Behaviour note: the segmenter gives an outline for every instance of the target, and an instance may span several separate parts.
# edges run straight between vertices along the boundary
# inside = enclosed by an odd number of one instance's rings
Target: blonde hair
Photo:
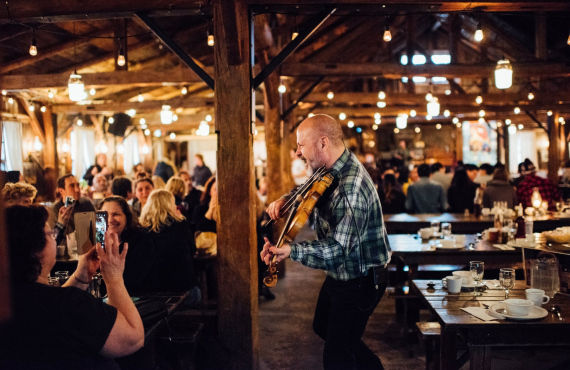
[[[184,181],[179,177],[173,176],[167,181],[165,189],[170,192],[176,197],[183,198],[185,193],[186,193],[186,185]]]
[[[139,219],[140,224],[144,227],[154,232],[159,232],[163,226],[168,226],[177,221],[181,221],[185,219],[184,216],[178,214],[175,206],[173,194],[166,190],[158,189],[151,192],[146,203],[141,212]]]
[[[153,177],[152,175],[152,181],[154,184],[154,188],[157,189],[164,189],[165,187],[165,183],[161,176],[154,175]]]
[[[2,191],[2,197],[5,202],[10,201],[16,201],[22,198],[26,197],[35,198],[37,193],[37,189],[33,186],[24,182],[19,182],[15,183],[6,183]]]

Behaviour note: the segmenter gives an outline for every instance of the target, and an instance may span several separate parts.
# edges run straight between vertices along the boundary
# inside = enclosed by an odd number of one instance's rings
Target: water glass
[[[48,285],[50,286],[59,287],[60,285],[59,278],[54,276],[49,276],[48,279]]]
[[[55,277],[59,280],[59,285],[62,286],[68,280],[69,276],[69,271],[57,271],[54,273]]]
[[[483,278],[484,272],[484,262],[480,261],[471,261],[469,262],[470,266],[470,271],[475,282],[475,295],[481,295],[480,288],[481,282]]]
[[[501,268],[499,274],[499,279],[501,287],[505,290],[505,299],[509,298],[510,289],[514,288],[515,282],[515,270],[512,268]]]
[[[441,232],[443,237],[450,236],[452,232],[451,228],[451,224],[447,222],[443,223],[441,223]]]

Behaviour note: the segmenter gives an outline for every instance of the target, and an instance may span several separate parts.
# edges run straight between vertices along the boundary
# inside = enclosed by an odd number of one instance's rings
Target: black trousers
[[[327,277],[320,291],[314,317],[313,328],[318,335],[325,340],[323,362],[325,369],[340,369],[344,370],[355,369],[383,369],[381,361],[366,345],[361,339],[369,317],[372,313],[383,295],[387,284],[387,272],[383,268],[376,273],[377,279],[375,284],[373,269],[364,277],[347,281],[342,281]]]

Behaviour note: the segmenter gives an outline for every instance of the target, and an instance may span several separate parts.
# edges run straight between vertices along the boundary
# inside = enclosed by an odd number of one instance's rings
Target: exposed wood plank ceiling
[[[430,90],[439,96],[443,108],[465,117],[476,117],[480,109],[485,108],[491,117],[503,119],[511,116],[514,106],[529,110],[540,119],[545,119],[547,109],[570,113],[570,94],[567,88],[570,78],[570,47],[565,43],[568,36],[567,21],[570,17],[570,1],[483,1],[477,2],[408,0],[402,1],[336,0],[337,11],[278,69],[290,91],[286,95],[293,101],[322,75],[326,77],[299,105],[299,119],[311,112],[346,113],[363,122],[372,122],[373,113],[381,112],[387,123],[398,113],[415,109],[418,115],[425,114],[425,93]],[[206,36],[211,20],[211,3],[206,0],[154,0],[87,2],[81,0],[7,1],[0,9],[0,87],[29,101],[52,105],[54,112],[61,114],[107,114],[132,108],[137,110],[137,117],[156,121],[162,103],[178,109],[180,120],[172,130],[195,128],[206,113],[212,113],[212,91],[148,30],[132,19],[135,12],[145,12],[186,52],[206,67],[210,74],[213,63],[212,48],[206,44]],[[267,51],[272,58],[290,41],[292,32],[314,14],[321,11],[328,2],[308,0],[296,3],[289,0],[247,0],[253,13],[267,16],[274,43]],[[403,66],[399,63],[401,54],[423,53],[427,57],[436,50],[449,50],[451,27],[450,13],[458,14],[460,23],[458,41],[458,63],[448,66],[433,65]],[[81,73],[88,89],[95,88],[95,94],[80,106],[70,102],[66,95],[67,78],[75,68]],[[494,64],[504,56],[510,58],[515,71],[514,86],[506,92],[495,90],[492,79]],[[128,71],[116,71],[115,60],[118,51],[117,26],[126,19]],[[535,49],[535,16],[538,11],[546,16],[546,57],[538,57]],[[403,83],[400,78],[413,76],[446,76],[450,82],[435,85]],[[380,89],[387,92],[387,108],[376,108],[376,94]],[[472,35],[480,22],[486,36],[482,43],[475,42]],[[34,34],[38,45],[38,56],[32,58],[27,51]],[[389,44],[382,41],[381,35],[387,23],[394,36]],[[484,96],[484,103],[478,106],[473,99],[480,94]],[[532,90],[537,98],[529,102],[526,96]],[[326,97],[328,90],[336,94],[332,101]],[[409,17],[414,17],[412,29],[408,30]],[[48,98],[48,90],[55,92],[54,98]],[[259,106],[263,94],[256,94]],[[520,114],[517,119],[532,122]],[[188,94],[181,96],[183,86]],[[453,95],[443,94],[449,88]],[[145,102],[137,102],[140,94]]]

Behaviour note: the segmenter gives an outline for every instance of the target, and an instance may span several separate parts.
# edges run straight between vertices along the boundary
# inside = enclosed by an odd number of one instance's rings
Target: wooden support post
[[[412,60],[414,53],[414,44],[415,22],[415,15],[411,14],[407,16],[407,23],[406,46],[406,51],[408,59],[408,64],[412,66]],[[407,87],[407,92],[413,94],[415,91],[415,85],[410,75],[409,77]]]
[[[4,209],[2,197],[0,197],[0,324],[1,324],[8,320],[11,316],[10,285],[10,272],[8,254],[8,247],[5,239],[6,237],[6,228],[4,220]],[[0,183],[4,183],[3,175],[0,173]],[[0,131],[0,144],[1,142],[1,129]]]
[[[279,78],[275,72],[266,78],[265,83],[264,95],[265,111],[265,133],[267,157],[267,171],[268,183],[271,184],[268,189],[268,202],[272,202],[282,195],[280,183],[281,183],[281,171],[282,153],[280,149],[282,145],[282,123],[279,108],[279,101],[280,97],[277,91],[277,87],[279,83]]]
[[[24,109],[26,113],[29,117],[32,130],[35,136],[39,136],[38,137],[42,143],[43,144],[45,144],[45,137],[44,130],[41,125],[36,116],[35,111],[31,110],[29,105],[24,99],[20,98],[18,100],[20,104]]]
[[[558,184],[558,172],[560,165],[560,147],[561,149],[560,140],[560,124],[558,120],[559,115],[557,114],[547,117],[548,130],[549,138],[548,161],[548,177],[555,185]]]
[[[56,138],[57,126],[54,124],[51,107],[46,107],[46,111],[42,113],[42,115],[44,126],[45,139],[43,155],[44,163],[44,167],[48,166],[53,168],[57,170],[58,159],[57,158],[56,142]]]
[[[250,31],[248,9],[245,0],[213,0],[214,33],[216,42],[214,47],[215,81],[215,106],[216,128],[218,134],[217,169],[217,179],[221,220],[217,227],[218,261],[218,325],[219,339],[224,347],[229,351],[230,358],[227,363],[229,369],[257,369],[259,365],[257,260],[256,219],[252,132],[251,128],[252,112],[252,90],[251,86]],[[236,97],[240,97],[240,103],[236,104]]]

